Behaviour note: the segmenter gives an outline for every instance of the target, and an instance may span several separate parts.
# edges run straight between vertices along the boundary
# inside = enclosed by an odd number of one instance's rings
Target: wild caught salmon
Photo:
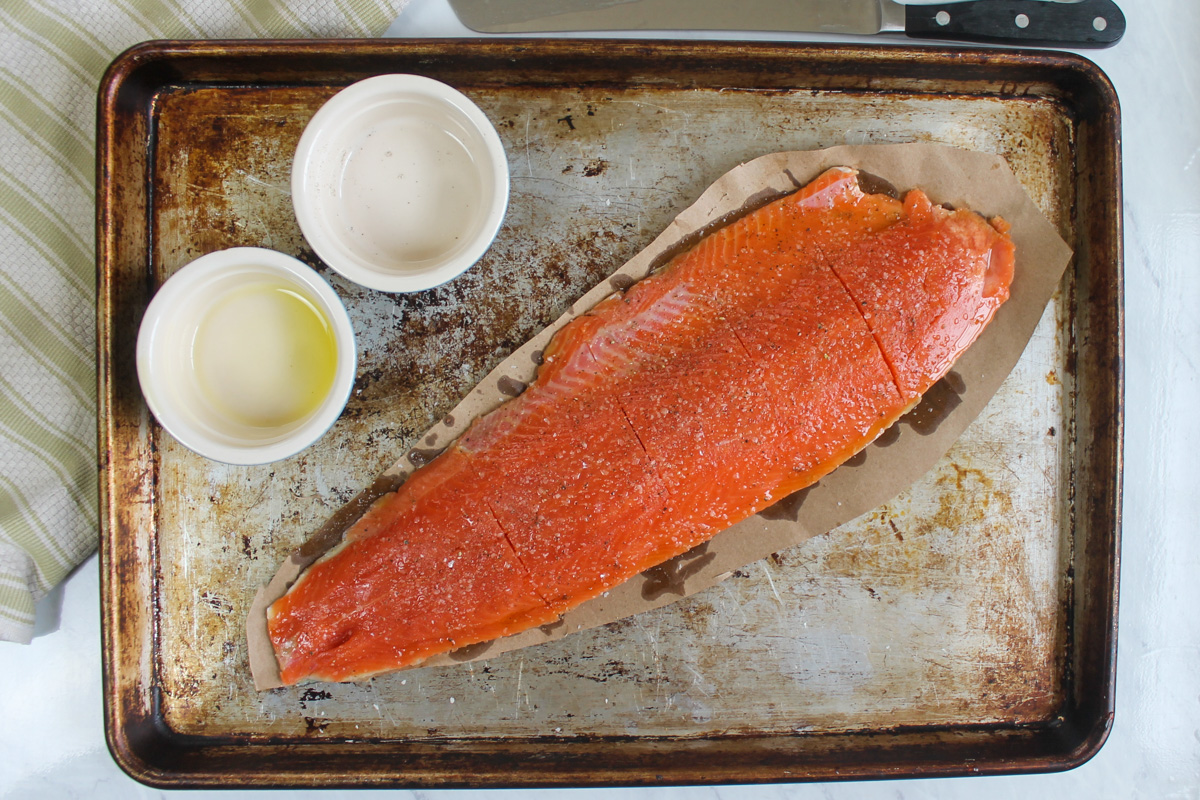
[[[536,380],[521,395],[476,421],[456,443],[372,507],[335,549],[311,566],[268,611],[268,627],[284,682],[354,680],[418,663],[432,655],[552,622],[567,610],[680,553],[825,475],[872,441],[911,407],[975,339],[1008,295],[1015,253],[1004,222],[936,206],[918,189],[901,200],[861,191],[855,170],[835,167],[805,187],[713,232],[650,276],[568,323],[550,342]]]

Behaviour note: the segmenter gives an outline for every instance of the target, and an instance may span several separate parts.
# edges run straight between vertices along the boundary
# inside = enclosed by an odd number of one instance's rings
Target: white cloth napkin
[[[95,96],[103,71],[119,52],[141,41],[164,38],[268,38],[376,36],[385,29],[408,0],[25,0],[0,4],[0,640],[28,642],[32,635],[36,602],[97,547],[94,208]]]

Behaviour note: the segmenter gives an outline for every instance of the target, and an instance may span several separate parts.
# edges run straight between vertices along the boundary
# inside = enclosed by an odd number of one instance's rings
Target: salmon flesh
[[[457,442],[378,502],[268,610],[268,627],[284,682],[355,680],[419,663],[430,656],[552,622],[572,608],[692,547],[824,476],[863,448],[907,411],[975,339],[1008,296],[1015,251],[1004,222],[934,205],[919,189],[900,199],[861,191],[856,170],[834,167],[800,190],[710,233],[663,268],[568,323],[550,342],[535,382],[517,397],[477,420]]]

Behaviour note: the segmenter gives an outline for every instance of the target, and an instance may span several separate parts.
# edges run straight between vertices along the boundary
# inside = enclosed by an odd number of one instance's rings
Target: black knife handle
[[[1085,0],[1073,3],[1047,2],[1043,0],[971,0],[934,5],[905,5],[905,34],[914,38],[1082,48],[1101,48],[1113,45],[1124,35],[1126,25],[1124,15],[1112,0]]]

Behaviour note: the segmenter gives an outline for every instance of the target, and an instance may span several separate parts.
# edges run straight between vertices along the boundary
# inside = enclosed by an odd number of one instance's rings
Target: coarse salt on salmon
[[[1015,253],[1004,222],[936,206],[918,189],[901,200],[861,191],[855,170],[834,167],[800,190],[709,234],[657,272],[571,321],[551,339],[535,382],[516,398],[476,421],[456,443],[375,505],[346,535],[342,544],[311,566],[268,611],[268,627],[284,682],[353,680],[419,663],[429,656],[541,625],[650,567],[660,564],[830,472],[894,423],[976,338],[1009,293]]]

